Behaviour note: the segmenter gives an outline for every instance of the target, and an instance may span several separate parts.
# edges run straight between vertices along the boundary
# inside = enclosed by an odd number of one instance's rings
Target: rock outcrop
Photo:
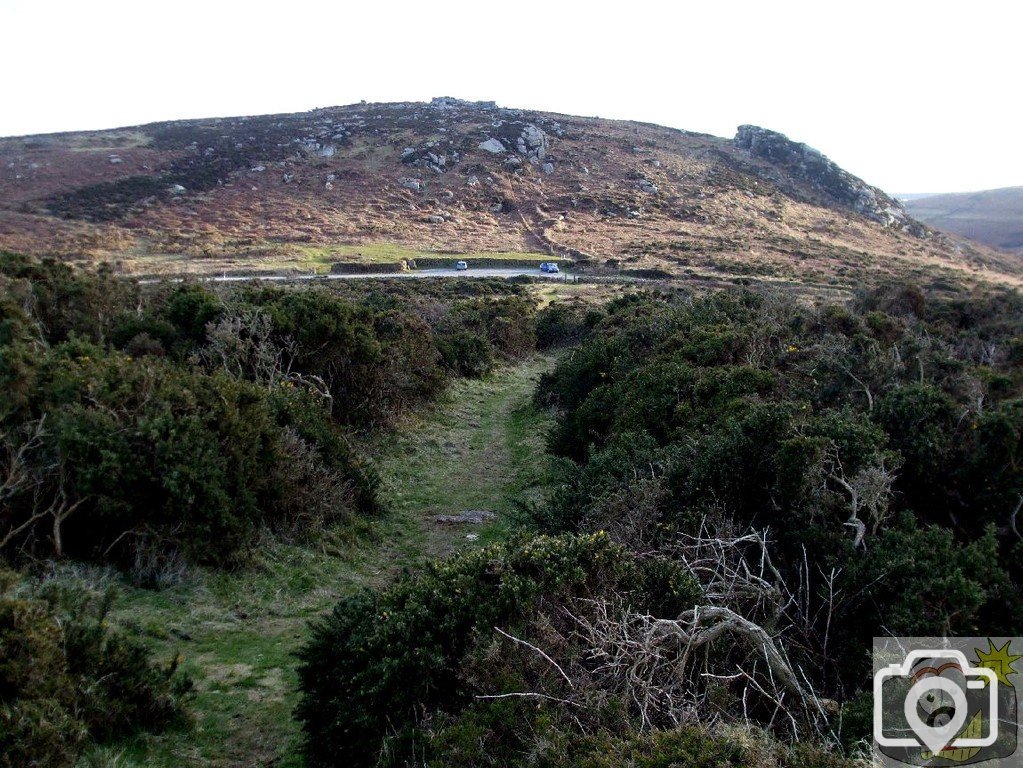
[[[539,161],[546,159],[549,142],[547,136],[543,130],[532,124],[527,124],[522,130],[517,139],[516,143],[519,153],[529,158]]]
[[[783,134],[754,125],[743,125],[738,128],[734,143],[754,156],[782,167],[792,176],[810,184],[839,204],[888,227],[920,235],[924,234],[925,228],[907,214],[902,204],[885,193],[846,171],[821,153],[805,144],[792,141]]]
[[[495,135],[478,145],[480,149],[493,154],[498,154],[506,151],[516,153],[536,165],[544,165],[549,159],[550,141],[546,132],[535,124],[516,120],[499,120],[494,123]],[[517,167],[520,163],[519,159],[513,155],[504,161],[506,165]]]
[[[472,108],[479,109],[496,109],[496,101],[477,101],[465,100],[448,96],[432,97],[430,104],[431,108],[446,109]]]
[[[478,145],[480,149],[484,150],[493,154],[497,154],[505,152],[505,147],[501,142],[494,138],[490,138]]]

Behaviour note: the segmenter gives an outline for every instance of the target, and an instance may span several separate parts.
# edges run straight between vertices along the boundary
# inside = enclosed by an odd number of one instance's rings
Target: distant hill
[[[994,283],[1020,280],[1019,261],[987,249],[932,235],[888,195],[849,174],[815,150],[761,127],[742,126],[733,140],[645,124],[501,108],[492,103],[440,98],[428,103],[361,104],[294,114],[180,121],[109,130],[0,139],[0,248],[112,263],[131,274],[218,273],[222,271],[324,271],[335,261],[377,261],[431,252],[555,254],[574,259],[592,270],[633,270],[689,276],[747,277],[847,285],[884,275],[905,275],[926,281],[965,275]]]
[[[924,198],[933,196],[938,193],[898,193],[893,196],[905,205],[908,201],[917,200]]]
[[[905,207],[913,216],[935,228],[963,236],[987,245],[1023,254],[1023,186],[968,193],[938,194],[905,200]]]

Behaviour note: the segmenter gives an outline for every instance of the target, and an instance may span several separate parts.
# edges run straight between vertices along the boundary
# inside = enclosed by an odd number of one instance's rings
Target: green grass
[[[161,662],[181,654],[181,667],[195,680],[196,694],[190,706],[196,717],[192,729],[154,736],[141,735],[117,749],[124,766],[190,766],[299,765],[296,758],[297,730],[291,722],[296,682],[293,654],[306,636],[308,621],[326,610],[344,594],[372,582],[372,572],[365,567],[370,555],[346,542],[324,544],[319,548],[287,544],[268,539],[251,568],[233,574],[195,569],[182,585],[155,591],[124,586],[111,618],[148,638]]]
[[[98,133],[73,134],[64,138],[67,146],[72,152],[106,152],[115,153],[119,150],[150,145],[153,140],[151,136],[140,130],[115,130]]]
[[[226,245],[216,263],[179,252],[155,252],[148,246],[137,248],[121,257],[128,272],[139,275],[218,274],[223,271],[274,274],[293,272],[305,274],[327,274],[334,263],[378,265],[382,268],[417,259],[453,261],[462,258],[488,262],[493,266],[518,265],[552,259],[550,255],[537,252],[500,251],[460,252],[431,251],[416,249],[390,242],[373,242],[361,244],[309,244],[260,241],[241,245],[233,242]]]
[[[297,699],[294,653],[306,640],[310,620],[330,609],[340,597],[364,586],[381,586],[402,570],[464,547],[479,546],[509,533],[519,500],[542,495],[548,478],[538,460],[549,418],[529,405],[537,378],[554,360],[538,357],[500,370],[484,380],[456,382],[438,404],[405,420],[395,435],[383,436],[366,447],[378,461],[388,513],[354,534],[327,536],[313,545],[289,544],[267,538],[250,569],[232,573],[195,569],[181,585],[156,591],[131,588],[108,570],[67,567],[61,578],[118,584],[122,593],[110,618],[146,637],[162,663],[181,653],[183,667],[195,680],[194,727],[159,735],[141,735],[125,743],[92,751],[89,765],[123,768],[176,768],[180,766],[271,766],[290,768],[303,765],[298,750],[300,731],[291,714]],[[442,525],[432,520],[435,515],[480,508],[497,513],[497,519],[483,526]]]
[[[474,252],[468,254],[442,251],[427,251],[387,242],[373,242],[355,245],[342,244],[332,245],[289,245],[289,250],[294,249],[301,254],[295,261],[300,268],[313,269],[318,272],[328,272],[331,265],[339,261],[363,264],[394,264],[404,260],[413,260],[426,257],[448,257],[455,259],[461,256],[469,256],[474,259],[483,259],[491,261],[534,261],[538,262],[550,259],[550,255],[534,252],[498,252],[494,251]]]
[[[375,452],[384,480],[384,492],[407,531],[405,558],[440,557],[466,544],[466,533],[476,533],[482,543],[502,537],[513,525],[520,503],[540,494],[548,479],[543,464],[536,461],[543,453],[543,437],[549,420],[531,407],[530,400],[540,373],[552,365],[551,358],[539,357],[518,366],[506,368],[484,380],[458,382],[438,407],[404,429],[398,440],[380,444]],[[495,513],[497,519],[478,530],[464,526],[439,525],[431,520],[435,515],[454,514],[469,510],[483,510]]]

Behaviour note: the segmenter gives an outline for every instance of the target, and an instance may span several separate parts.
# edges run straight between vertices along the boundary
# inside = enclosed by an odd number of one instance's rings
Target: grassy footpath
[[[520,506],[540,492],[546,480],[542,460],[545,417],[531,407],[531,397],[540,373],[551,365],[549,358],[538,357],[516,367],[506,369],[486,380],[460,382],[441,406],[399,430],[399,438],[382,444],[374,451],[384,479],[383,493],[405,533],[391,539],[401,543],[401,552],[382,559],[393,568],[420,558],[442,556],[467,543],[467,536],[476,535],[479,542],[502,537]],[[493,512],[497,519],[483,526],[446,525],[433,522],[433,517],[475,510]]]
[[[368,447],[379,463],[388,515],[368,525],[357,540],[325,539],[315,547],[291,545],[269,540],[261,547],[256,567],[240,573],[192,572],[184,584],[158,591],[125,588],[112,573],[77,569],[67,577],[89,579],[98,587],[115,580],[123,593],[110,620],[131,626],[150,639],[162,660],[181,653],[183,667],[194,677],[197,692],[191,707],[197,717],[193,730],[141,737],[114,749],[95,750],[86,766],[166,768],[185,766],[299,766],[299,730],[290,715],[296,700],[293,653],[306,639],[309,620],[328,609],[343,595],[363,586],[384,584],[394,573],[430,558],[503,536],[518,502],[543,492],[542,440],[547,418],[529,406],[536,379],[553,361],[539,356],[480,381],[458,381],[439,405],[406,420],[397,433]],[[467,510],[492,510],[498,518],[482,526],[440,525],[432,517]]]

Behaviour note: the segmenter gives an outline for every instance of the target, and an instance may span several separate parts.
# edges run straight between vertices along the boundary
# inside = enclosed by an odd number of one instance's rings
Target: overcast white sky
[[[1023,6],[1019,0],[909,0],[666,2],[535,2],[346,0],[269,2],[75,0],[0,0],[0,135],[104,128],[177,118],[298,111],[360,101],[426,100],[437,95],[496,100],[501,105],[646,121],[730,137],[738,124],[749,122],[776,129],[816,147],[853,172],[891,192],[960,191],[1023,184],[1023,144],[1020,140]]]

